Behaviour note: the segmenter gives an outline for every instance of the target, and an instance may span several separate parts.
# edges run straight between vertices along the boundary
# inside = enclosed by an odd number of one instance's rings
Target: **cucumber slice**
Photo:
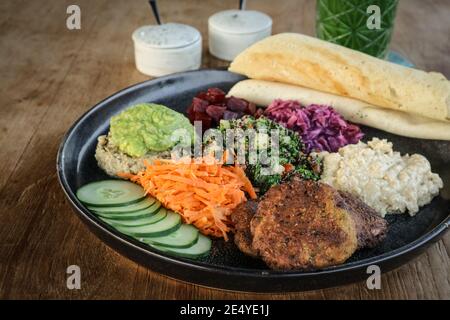
[[[105,180],[87,184],[77,190],[77,196],[80,201],[89,206],[102,207],[112,207],[129,205],[141,201],[145,196],[143,188],[131,182],[118,180]]]
[[[189,247],[193,245],[197,242],[199,235],[198,229],[191,225],[187,224],[182,224],[179,229],[165,236],[159,237],[149,237],[138,239],[141,241],[148,244],[161,245],[161,246],[179,248],[185,248]]]
[[[201,234],[199,234],[198,240],[195,244],[190,247],[186,248],[178,248],[168,247],[157,245],[149,244],[154,248],[169,254],[182,257],[191,258],[199,258],[208,255],[210,251],[211,247],[211,240],[207,237]]]
[[[181,218],[178,214],[171,211],[167,211],[167,215],[164,219],[159,221],[156,223],[140,226],[133,227],[129,226],[121,226],[115,225],[114,227],[119,231],[125,234],[132,236],[136,238],[151,237],[157,237],[167,235],[175,231],[180,227],[181,223]]]
[[[112,213],[106,212],[92,211],[96,214],[104,218],[115,220],[129,220],[138,219],[150,216],[156,214],[161,208],[161,204],[158,200],[154,204],[149,207],[145,209],[133,212],[125,213]]]
[[[145,209],[149,207],[155,203],[156,199],[152,197],[147,197],[142,200],[142,201],[132,204],[124,206],[116,207],[98,207],[88,206],[88,209],[92,211],[98,212],[111,213],[126,213],[133,212]]]
[[[149,224],[153,224],[164,219],[167,215],[167,213],[166,209],[162,208],[163,209],[159,210],[157,214],[152,215],[148,215],[142,218],[127,220],[114,220],[101,217],[102,220],[109,224],[113,226],[121,227],[123,226],[130,227],[141,226]]]

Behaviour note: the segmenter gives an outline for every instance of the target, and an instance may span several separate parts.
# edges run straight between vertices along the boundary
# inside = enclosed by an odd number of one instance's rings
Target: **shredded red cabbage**
[[[281,100],[277,99],[263,112],[267,117],[281,124],[287,128],[297,132],[301,136],[307,152],[320,151],[337,152],[339,148],[349,144],[356,144],[362,139],[363,134],[358,126],[348,122],[336,111],[332,107],[312,104],[306,107],[301,106],[299,102],[291,100]]]

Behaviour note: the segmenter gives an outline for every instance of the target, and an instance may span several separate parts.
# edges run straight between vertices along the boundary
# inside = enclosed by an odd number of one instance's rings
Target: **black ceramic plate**
[[[266,292],[285,292],[321,288],[339,285],[367,278],[367,267],[376,263],[383,273],[397,267],[418,254],[444,234],[449,225],[450,201],[443,197],[450,194],[450,172],[444,172],[445,168],[450,169],[450,143],[405,138],[368,128],[363,128],[367,140],[374,136],[390,139],[394,144],[395,148],[403,153],[420,153],[428,157],[432,164],[433,171],[440,173],[446,187],[441,196],[437,197],[414,217],[399,215],[388,217],[390,225],[388,237],[382,245],[374,249],[358,251],[346,264],[314,272],[276,272],[269,269],[260,261],[247,257],[238,250],[231,241],[227,243],[222,240],[214,240],[212,251],[209,257],[199,261],[168,256],[130,238],[116,231],[95,217],[75,197],[76,190],[85,183],[108,178],[97,165],[94,156],[97,136],[108,132],[109,118],[127,107],[140,102],[155,102],[169,106],[180,112],[184,112],[197,92],[210,87],[219,87],[226,91],[243,77],[229,72],[217,70],[203,70],[172,75],[138,84],[123,90],[96,105],[80,118],[70,129],[63,140],[58,154],[57,165],[58,174],[62,187],[74,209],[95,234],[113,248],[130,258],[162,274],[178,279],[202,285],[234,290]]]

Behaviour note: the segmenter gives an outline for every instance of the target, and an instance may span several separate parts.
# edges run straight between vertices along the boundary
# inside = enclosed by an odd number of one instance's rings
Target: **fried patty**
[[[319,268],[342,263],[348,259],[357,248],[357,240],[356,229],[353,222],[344,209],[338,207],[337,203],[342,199],[337,191],[324,184],[308,181],[294,180],[294,181],[271,188],[259,203],[257,212],[252,221],[251,226],[253,237],[253,248],[258,251],[263,260],[272,268],[285,270],[292,269],[308,269]]]
[[[250,200],[240,204],[240,205],[235,208],[231,216],[235,228],[234,241],[238,248],[244,253],[250,256],[254,257],[258,256],[257,252],[253,249],[252,244],[252,236],[250,230],[250,223],[253,217],[256,212],[257,206],[257,202]]]

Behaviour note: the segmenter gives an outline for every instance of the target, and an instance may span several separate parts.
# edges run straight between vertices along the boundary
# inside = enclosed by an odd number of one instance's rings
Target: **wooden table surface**
[[[359,299],[450,298],[450,233],[418,258],[398,269],[382,276],[382,290],[367,290],[364,282],[331,289],[285,294],[259,294],[231,292],[205,288],[172,280],[148,270],[120,255],[96,238],[72,211],[59,185],[55,170],[56,153],[63,135],[73,122],[94,104],[122,88],[147,79],[135,69],[131,34],[138,26],[154,23],[146,0],[125,1],[121,0],[76,1],[46,0],[1,0],[0,8],[0,213],[0,298],[67,298],[88,299],[97,298],[178,299],[250,299],[305,299],[316,298]],[[420,68],[440,71],[450,78],[450,2],[446,0],[401,0],[393,43],[393,48],[409,57]],[[204,67],[226,66],[226,63],[213,58],[207,52],[207,19],[212,13],[235,6],[237,1],[208,0],[203,1],[159,0],[162,19],[190,24],[201,30],[204,38]],[[262,10],[272,16],[274,33],[286,31],[314,34],[315,1],[288,0],[282,1],[254,0],[249,2],[248,8]],[[74,2],[81,7],[81,30],[70,31],[66,27],[66,8]],[[81,267],[81,290],[67,290],[66,285],[66,267],[73,264]]]

